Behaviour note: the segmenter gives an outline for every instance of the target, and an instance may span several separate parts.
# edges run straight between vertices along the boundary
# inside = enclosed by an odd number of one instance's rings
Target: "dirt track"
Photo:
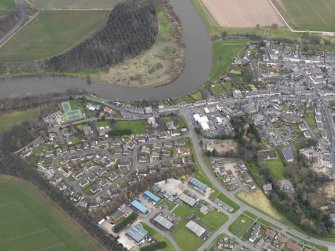
[[[255,28],[258,23],[262,27],[268,27],[275,23],[280,27],[284,27],[285,25],[283,21],[271,4],[268,0],[201,0],[205,6],[209,11],[220,26],[230,28]]]

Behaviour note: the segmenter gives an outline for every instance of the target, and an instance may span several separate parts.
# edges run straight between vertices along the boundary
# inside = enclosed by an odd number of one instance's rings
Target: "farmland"
[[[122,1],[123,0],[93,0],[95,1],[89,0],[31,0],[29,1],[35,8],[40,9],[54,9],[52,8],[61,9],[98,9],[102,8],[109,9],[113,8],[116,4]]]
[[[37,190],[30,184],[17,179],[5,176],[0,176],[0,205],[1,209],[0,220],[0,250],[12,251],[17,250],[33,251],[38,250],[59,250],[66,251],[87,250],[93,251],[104,250],[100,246],[91,239],[89,235],[78,226],[66,215],[59,210]]]
[[[296,1],[288,0],[273,0],[273,2],[284,17],[287,22],[291,25],[293,29],[301,30],[322,31],[335,31],[335,18],[334,16],[335,2],[331,0],[294,0]]]
[[[28,61],[57,55],[70,48],[93,32],[103,23],[107,16],[108,12],[106,11],[41,11],[27,26],[8,41],[5,45],[0,48],[0,55],[1,61],[11,62]]]
[[[36,111],[33,109],[28,109],[28,110],[5,113],[0,115],[0,132],[3,131],[9,130],[10,129],[14,126],[26,121],[29,121],[33,119],[35,115]]]
[[[222,27],[233,28],[255,28],[257,24],[261,27],[269,27],[273,24],[277,24],[280,28],[281,27],[285,26],[283,21],[280,17],[276,11],[272,6],[269,1],[265,0],[244,1],[242,0],[202,0],[203,4],[211,14],[213,18],[218,25]]]

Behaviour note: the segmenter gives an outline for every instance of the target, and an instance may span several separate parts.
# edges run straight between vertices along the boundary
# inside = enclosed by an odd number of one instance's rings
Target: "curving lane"
[[[53,92],[62,92],[68,89],[84,89],[106,99],[118,99],[124,101],[145,99],[146,100],[156,100],[172,98],[188,94],[201,86],[208,78],[211,68],[211,44],[207,30],[198,14],[189,0],[170,0],[170,3],[173,7],[182,24],[183,30],[184,41],[186,45],[185,52],[185,67],[183,72],[175,81],[167,85],[159,87],[130,87],[108,84],[95,84],[88,86],[85,80],[72,78],[60,77],[39,77],[9,78],[0,80],[0,98],[12,96],[37,95]]]
[[[18,22],[6,33],[2,36],[0,38],[0,46],[2,45],[13,35],[24,25],[26,16],[26,10],[25,1],[23,0],[15,0],[17,11],[18,9],[19,18]]]

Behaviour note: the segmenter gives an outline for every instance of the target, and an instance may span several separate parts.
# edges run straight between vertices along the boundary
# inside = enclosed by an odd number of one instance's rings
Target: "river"
[[[39,95],[54,92],[63,92],[69,89],[84,89],[101,97],[108,99],[118,99],[123,101],[144,100],[159,100],[177,97],[185,95],[199,88],[208,78],[211,68],[211,43],[206,28],[197,12],[192,5],[191,0],[170,0],[170,2],[181,21],[183,29],[183,34],[186,47],[185,50],[185,67],[183,73],[174,81],[170,84],[158,87],[130,87],[112,84],[97,84],[87,85],[86,80],[66,77],[32,77],[10,78],[0,80],[0,98],[4,98],[14,96]]]

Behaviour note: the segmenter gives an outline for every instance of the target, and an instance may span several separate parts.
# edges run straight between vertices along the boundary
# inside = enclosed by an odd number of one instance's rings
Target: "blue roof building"
[[[148,213],[149,212],[148,208],[143,205],[142,203],[137,200],[134,200],[131,204],[131,206],[135,208],[138,211],[144,214]]]
[[[126,234],[136,242],[139,243],[143,240],[145,239],[145,238],[148,234],[148,232],[143,228],[141,224],[138,224],[131,227],[127,230]]]
[[[156,195],[153,193],[149,191],[145,191],[144,193],[144,197],[149,200],[154,202],[157,203],[160,201],[160,198]]]
[[[193,178],[189,180],[189,184],[190,184],[199,190],[203,192],[206,192],[207,188],[207,187],[208,186],[197,179]]]

